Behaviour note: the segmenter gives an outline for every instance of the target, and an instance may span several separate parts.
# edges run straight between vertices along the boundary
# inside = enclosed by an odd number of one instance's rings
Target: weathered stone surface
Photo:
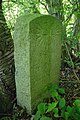
[[[60,66],[61,48],[62,30],[62,26],[60,22],[60,21],[53,17],[48,15],[32,14],[30,14],[26,15],[26,14],[18,18],[15,28],[14,37],[14,47],[15,65],[16,71],[15,76],[16,82],[17,100],[18,104],[24,107],[25,106],[30,114],[32,112],[35,107],[38,103],[38,102],[42,100],[43,98],[48,97],[48,87],[52,86],[55,83],[53,82],[58,82],[59,78],[60,70]]]

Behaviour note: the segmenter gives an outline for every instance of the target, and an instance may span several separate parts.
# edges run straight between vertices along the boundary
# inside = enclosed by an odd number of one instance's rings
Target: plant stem
[[[72,60],[71,56],[69,52],[67,44],[65,42],[65,46],[70,60],[72,65],[74,76],[75,74],[75,78],[76,78],[79,83],[80,81],[76,73],[74,68],[74,64]]]

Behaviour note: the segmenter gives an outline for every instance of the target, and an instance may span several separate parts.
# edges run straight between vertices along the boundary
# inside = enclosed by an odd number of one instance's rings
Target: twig
[[[65,46],[70,60],[72,65],[73,71],[74,74],[78,82],[80,82],[80,81],[74,69],[74,63],[73,62],[70,54],[66,43],[65,42]]]
[[[46,5],[44,4],[46,3],[44,3],[39,0],[40,3],[44,6],[48,13],[49,13],[49,11]]]
[[[12,103],[14,103],[17,99],[18,98],[14,98],[11,102]]]
[[[67,23],[68,23],[72,16],[76,11],[80,10],[79,6],[78,8],[73,9],[72,12],[65,21]]]
[[[11,114],[0,113],[0,116],[8,116],[8,117],[13,115]]]
[[[66,82],[71,83],[80,83],[80,79],[79,81],[75,81],[71,80],[73,81],[68,80],[68,82],[65,78],[64,80],[62,79],[63,80],[58,82],[63,83],[63,82],[66,83]]]

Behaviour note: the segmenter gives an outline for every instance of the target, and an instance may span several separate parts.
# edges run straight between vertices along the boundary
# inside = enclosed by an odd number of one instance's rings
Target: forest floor
[[[61,70],[60,74],[61,72],[59,86],[64,88],[65,90],[65,98],[69,105],[71,105],[74,100],[76,99],[80,99],[80,81],[77,80],[75,75],[74,74],[73,70],[71,68],[67,67],[63,68],[65,69],[61,69]],[[4,118],[1,118],[0,120],[33,120],[33,116],[28,115],[26,111],[26,110],[23,109],[15,105],[13,109],[13,113],[9,115],[4,115]],[[80,77],[80,68],[76,68],[78,69],[75,69],[75,72],[79,79]]]
[[[77,79],[75,75],[74,74],[73,70],[72,69],[68,67],[69,68],[65,68],[61,70],[60,84],[60,86],[64,88],[65,90],[66,95],[65,93],[66,102],[67,100],[69,104],[70,103],[71,104],[73,100],[78,99],[79,98],[80,100],[80,68],[75,69],[75,72],[78,78],[79,78],[79,82]]]

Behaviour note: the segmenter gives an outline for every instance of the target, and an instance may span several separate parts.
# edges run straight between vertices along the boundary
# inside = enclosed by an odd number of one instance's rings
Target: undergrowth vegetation
[[[13,113],[14,114],[8,117],[2,117],[1,120],[80,120],[80,99],[73,100],[73,103],[71,105],[67,102],[69,101],[66,101],[65,96],[65,92],[64,88],[60,87],[59,86],[55,84],[49,91],[51,97],[47,100],[45,100],[45,102],[40,103],[37,107],[35,115],[31,117],[31,116],[28,115],[26,109],[25,109],[14,107]]]
[[[41,103],[37,106],[37,110],[36,114],[34,118],[34,120],[80,120],[80,100],[76,99],[78,100],[73,101],[73,104],[71,105],[69,105],[65,99],[65,91],[64,89],[59,87],[56,85],[55,86],[54,85],[50,91],[51,97],[48,102],[42,103]]]

